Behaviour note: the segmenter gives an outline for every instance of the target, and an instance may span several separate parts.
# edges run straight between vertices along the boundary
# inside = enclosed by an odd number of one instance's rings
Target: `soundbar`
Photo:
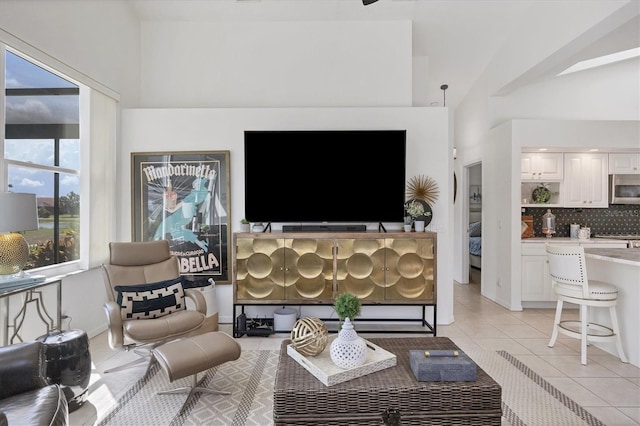
[[[285,232],[366,232],[366,225],[361,225],[283,225],[282,229],[284,233]]]

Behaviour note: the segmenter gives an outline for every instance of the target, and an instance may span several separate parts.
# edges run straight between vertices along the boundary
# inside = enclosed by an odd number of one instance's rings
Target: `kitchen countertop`
[[[520,239],[522,243],[538,243],[542,242],[559,243],[578,243],[582,244],[597,243],[625,243],[626,240],[613,239],[607,238],[602,238],[578,239],[566,237],[554,237],[550,238],[544,237],[535,237],[531,238]]]
[[[585,257],[603,260],[635,266],[640,266],[640,248],[585,248]]]

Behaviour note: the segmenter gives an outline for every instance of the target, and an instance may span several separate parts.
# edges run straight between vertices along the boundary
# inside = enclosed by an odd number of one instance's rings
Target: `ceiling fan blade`
[[[363,0],[363,5],[369,5],[376,2],[377,1],[379,0]]]

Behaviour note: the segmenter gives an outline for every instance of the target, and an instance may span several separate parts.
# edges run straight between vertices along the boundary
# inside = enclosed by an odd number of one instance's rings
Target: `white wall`
[[[505,306],[510,306],[511,290],[511,281],[510,270],[514,257],[519,257],[519,252],[514,253],[510,245],[503,243],[509,240],[511,224],[510,200],[502,194],[511,194],[511,186],[514,178],[512,170],[512,150],[510,140],[511,124],[506,124],[490,131],[489,139],[484,145],[484,150],[486,154],[483,161],[483,214],[482,286],[481,291],[483,295]]]
[[[525,147],[577,148],[581,149],[592,148],[619,148],[640,149],[640,121],[596,120],[548,120],[526,119],[514,119],[512,143],[515,145],[514,149],[520,150]]]
[[[434,217],[428,229],[438,232],[438,259],[437,270],[438,324],[447,324],[453,322],[453,283],[451,258],[452,254],[452,212],[451,137],[449,133],[448,110],[444,108],[281,108],[252,109],[235,108],[231,109],[132,109],[124,110],[122,115],[123,133],[123,149],[119,157],[120,188],[123,194],[130,194],[130,152],[145,152],[152,146],[154,151],[177,151],[230,150],[231,223],[233,232],[239,231],[239,221],[244,215],[243,130],[366,129],[407,129],[407,177],[422,174],[433,177],[440,187],[439,197],[433,209]],[[232,322],[232,308],[233,298],[231,285],[217,285],[216,289],[219,312],[221,322]],[[121,219],[119,226],[119,239],[125,241],[131,238],[130,214],[131,210],[130,197],[123,197],[119,210]],[[369,224],[369,229],[375,230],[377,224]],[[384,153],[380,152],[381,162],[384,162]],[[395,229],[400,229],[401,224],[397,223]]]
[[[121,94],[122,105],[138,105],[140,92],[139,25],[128,3],[120,0],[94,0],[90,1],[58,0],[0,0],[0,28],[59,61],[67,66],[79,71],[85,77],[96,81],[112,90]]]
[[[143,22],[141,26],[142,107],[292,107],[323,106],[332,107],[355,106],[412,106],[412,38],[410,21],[366,22],[345,21],[323,22],[235,22],[231,23],[183,22]]]
[[[492,98],[491,102],[493,114],[492,121],[497,123],[514,118],[523,118],[565,120],[640,120],[640,58],[635,58],[606,66],[549,79],[517,89],[508,96]]]

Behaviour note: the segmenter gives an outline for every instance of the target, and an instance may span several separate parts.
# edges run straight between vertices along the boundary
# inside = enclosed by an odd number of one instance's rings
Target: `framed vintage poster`
[[[209,278],[213,278],[216,284],[230,284],[230,218],[229,151],[212,151],[208,152],[173,152],[131,153],[132,181],[133,241],[147,241],[165,239],[169,241],[171,253],[179,258],[181,274],[195,286],[206,285]]]

